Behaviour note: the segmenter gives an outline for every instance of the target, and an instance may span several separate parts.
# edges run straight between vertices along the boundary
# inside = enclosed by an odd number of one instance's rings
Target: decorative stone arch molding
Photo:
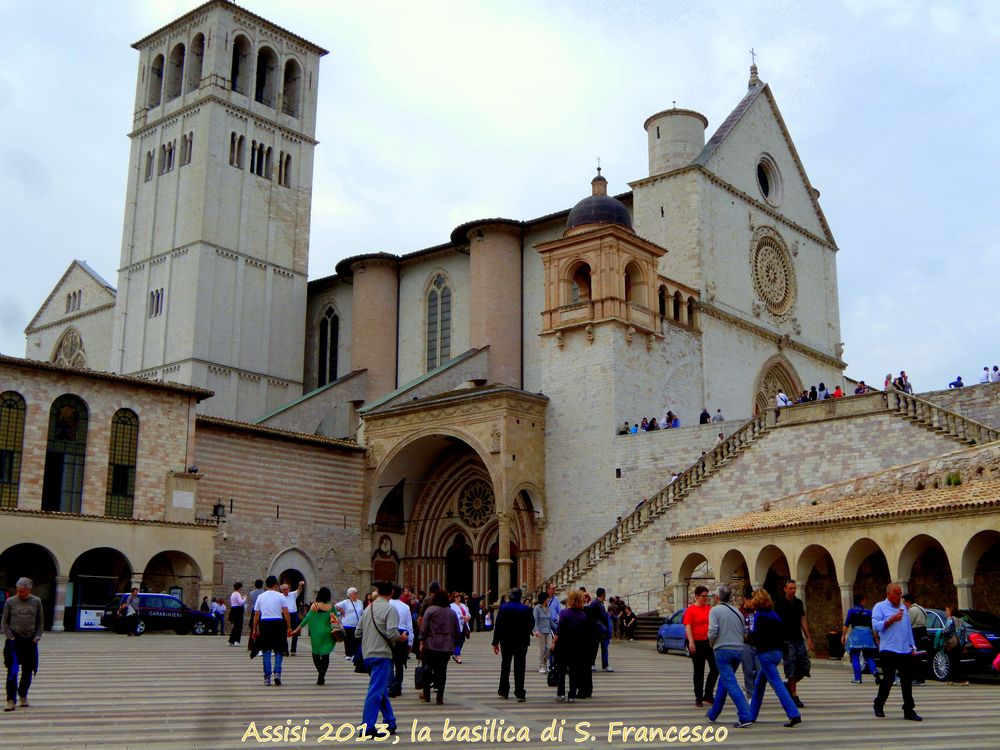
[[[51,361],[56,364],[82,369],[87,369],[87,358],[81,335],[75,327],[69,327],[60,337],[53,351]]]
[[[753,403],[754,413],[761,413],[775,406],[774,398],[780,388],[792,401],[802,391],[801,380],[792,364],[782,355],[778,354],[768,359],[762,366],[755,381],[753,393]]]
[[[515,524],[524,521],[528,526],[527,540],[534,545],[534,511],[527,517],[518,493],[526,491],[533,510],[544,514],[544,413],[548,398],[499,384],[456,391],[361,413],[368,452],[363,516],[371,531],[362,538],[361,560],[368,558],[377,534],[374,525],[380,504],[392,486],[403,480],[417,492],[404,502],[405,557],[402,562],[407,576],[413,573],[407,566],[407,558],[426,560],[425,573],[442,563],[437,552],[442,533],[452,520],[466,531],[468,540],[473,544],[487,524],[481,523],[483,492],[479,484],[476,497],[470,495],[464,513],[457,503],[473,481],[488,484],[494,497],[490,518],[498,523],[500,551],[501,581],[509,580],[510,546]],[[411,529],[410,524],[419,520],[429,508],[428,522]],[[464,457],[452,458],[458,443],[465,445]],[[426,586],[420,571],[408,583]]]
[[[303,576],[311,590],[315,591],[318,586],[316,567],[311,557],[299,547],[293,546],[284,549],[276,554],[272,559],[267,569],[268,575],[280,576],[283,571],[290,569],[298,570]]]

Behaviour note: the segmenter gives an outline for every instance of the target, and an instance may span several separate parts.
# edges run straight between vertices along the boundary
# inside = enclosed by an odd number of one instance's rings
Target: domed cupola
[[[567,221],[566,234],[576,234],[570,230],[589,225],[605,225],[612,224],[621,226],[632,232],[632,222],[627,207],[620,201],[607,195],[607,181],[600,173],[602,168],[598,167],[598,174],[592,181],[592,195],[578,202],[570,211]]]

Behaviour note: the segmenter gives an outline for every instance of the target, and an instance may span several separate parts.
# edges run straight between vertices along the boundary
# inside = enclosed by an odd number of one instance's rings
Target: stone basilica
[[[629,192],[611,196],[601,172],[555,215],[470,220],[433,247],[355,255],[308,277],[313,161],[321,47],[225,0],[211,0],[135,43],[138,65],[121,259],[115,286],[81,261],[74,261],[27,327],[27,359],[0,358],[5,468],[1,511],[18,522],[0,535],[0,579],[27,566],[42,583],[53,623],[81,627],[82,612],[128,584],[178,587],[189,601],[270,572],[339,588],[389,576],[418,587],[439,578],[451,589],[501,592],[511,582],[607,585],[614,593],[654,592],[656,602],[683,595],[695,569],[761,586],[771,571],[795,572],[795,560],[738,561],[701,554],[674,565],[665,537],[754,508],[773,498],[953,451],[954,441],[789,487],[755,486],[694,505],[705,512],[678,520],[669,507],[730,464],[740,470],[751,442],[774,447],[784,433],[770,417],[776,391],[797,394],[812,384],[845,385],[837,296],[836,243],[771,90],[754,68],[731,113],[707,138],[708,119],[694,110],[672,108],[645,120],[649,174],[632,176]],[[856,402],[853,411],[815,413],[801,425],[883,417],[899,404]],[[669,411],[680,416],[682,428],[620,437],[622,423]],[[700,426],[697,417],[705,406],[723,411],[725,422]],[[912,424],[889,416],[891,429]]]

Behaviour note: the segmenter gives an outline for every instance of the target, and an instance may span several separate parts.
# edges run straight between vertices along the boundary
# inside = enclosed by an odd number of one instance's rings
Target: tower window
[[[574,304],[585,301],[591,300],[591,273],[589,265],[582,263],[573,271],[570,286],[569,304]]]
[[[185,89],[185,94],[195,90],[199,87],[202,75],[204,52],[205,38],[203,34],[199,33],[192,40],[188,56]]]
[[[147,151],[145,160],[144,181],[148,182],[152,179],[153,173],[154,156],[152,151]]]
[[[264,168],[262,176],[268,179],[271,179],[272,171],[272,148],[267,146],[265,153],[265,159]]]
[[[293,117],[299,117],[299,102],[301,83],[301,68],[295,59],[289,59],[286,63],[284,69],[282,96],[282,112]]]
[[[335,380],[337,376],[339,337],[339,318],[332,307],[328,307],[319,323],[318,370],[317,388]]]
[[[22,396],[12,390],[0,394],[0,508],[11,509],[17,507],[19,488],[19,477],[21,462],[26,405]]]
[[[249,74],[251,47],[247,37],[240,35],[234,38],[231,68],[230,83],[232,91],[242,94],[247,94],[247,81]]]
[[[274,51],[268,47],[261,47],[257,57],[257,61],[254,100],[258,102],[273,108],[275,104],[277,70],[278,66],[278,58]]]
[[[65,313],[69,313],[77,311],[80,309],[82,301],[82,290],[78,290],[67,294],[66,299]]]
[[[444,275],[439,273],[434,278],[426,297],[427,305],[426,319],[427,323],[427,349],[426,368],[429,372],[450,358],[451,312],[452,290]]]
[[[155,57],[150,67],[150,75],[148,83],[147,106],[151,108],[159,106],[161,99],[164,68],[164,56],[161,54]]]
[[[130,409],[120,409],[113,415],[109,448],[109,459],[106,492],[106,503],[105,514],[109,516],[129,518],[133,515],[136,473],[137,443],[139,424],[138,416]]]
[[[761,195],[767,203],[776,206],[780,205],[782,194],[782,183],[781,176],[775,161],[770,155],[765,153],[760,156],[756,168],[756,175],[759,189]]]
[[[150,292],[149,297],[149,302],[148,316],[149,318],[161,316],[163,311],[164,293],[163,287]]]
[[[88,417],[87,405],[75,395],[64,395],[56,399],[51,406],[42,493],[42,510],[80,514],[82,508]]]
[[[183,72],[185,60],[185,48],[184,44],[177,44],[171,52],[166,69],[166,77],[164,89],[164,94],[167,101],[174,99],[181,95],[182,91],[183,77]]]
[[[284,181],[282,184],[286,187],[291,187],[291,172],[292,158],[290,154],[285,154],[283,160]]]
[[[241,135],[238,139],[236,157],[237,157],[236,166],[243,170],[244,166],[245,137]]]
[[[192,156],[193,140],[193,132],[190,132],[182,137],[181,144],[180,166],[190,164]]]

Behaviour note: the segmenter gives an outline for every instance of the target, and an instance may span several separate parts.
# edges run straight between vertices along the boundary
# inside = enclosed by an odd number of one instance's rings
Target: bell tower
[[[132,45],[139,53],[124,226],[110,370],[214,389],[216,396],[201,404],[206,414],[250,421],[301,394],[312,183],[319,63],[326,50],[226,0],[211,0]]]

